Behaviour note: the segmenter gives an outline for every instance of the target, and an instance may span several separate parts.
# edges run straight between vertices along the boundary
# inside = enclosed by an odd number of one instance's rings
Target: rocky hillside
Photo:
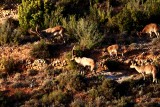
[[[89,106],[93,107],[106,106],[149,106],[159,106],[160,100],[159,98],[160,94],[160,75],[159,71],[160,67],[160,39],[153,34],[153,37],[151,38],[147,35],[142,36],[138,36],[134,31],[130,33],[125,31],[121,33],[104,33],[104,37],[102,41],[94,48],[88,49],[84,49],[84,47],[80,47],[81,43],[76,43],[76,40],[68,39],[67,43],[59,43],[47,42],[44,40],[42,40],[35,35],[27,33],[21,34],[21,42],[17,44],[5,44],[1,43],[0,50],[0,106],[5,107],[15,106],[20,107],[24,107],[51,106],[62,107]],[[152,83],[152,75],[147,75],[145,80],[143,80],[143,76],[130,67],[132,61],[136,62],[139,65],[152,65],[156,66],[158,83]],[[77,54],[82,57],[86,57],[94,59],[96,66],[95,72],[91,72],[88,67],[84,67],[74,61],[71,61],[72,55],[73,46],[77,46]],[[1,7],[0,11],[0,22],[2,26],[8,18],[12,18],[18,21],[18,10],[17,8],[18,4],[12,4],[8,6]],[[121,47],[126,47],[118,51],[118,56],[110,56],[107,51],[107,47],[115,43],[114,41],[121,41],[116,43]],[[118,12],[122,9],[123,5],[120,6],[115,4],[114,12]],[[98,4],[101,8],[105,8],[105,3],[103,2]],[[122,52],[125,54],[122,56]]]

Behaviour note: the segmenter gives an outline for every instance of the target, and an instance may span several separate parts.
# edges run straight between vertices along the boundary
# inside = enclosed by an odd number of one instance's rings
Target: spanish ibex
[[[143,28],[143,30],[137,33],[139,34],[137,35],[141,36],[143,34],[148,34],[148,32],[151,38],[152,34],[152,32],[153,34],[154,32],[158,39],[159,36],[160,28],[156,23],[155,23],[151,23],[147,25]]]
[[[152,81],[157,83],[156,74],[157,74],[157,70],[155,66],[154,65],[150,65],[138,66],[132,62],[131,61],[132,65],[131,63],[130,68],[135,68],[137,72],[141,73],[143,76],[144,81],[145,79],[145,74],[152,74],[153,79],[154,80]]]
[[[122,57],[126,51],[126,47],[124,46],[119,46],[118,44],[114,44],[109,46],[108,45],[107,50],[110,56],[116,55],[117,56],[118,55],[118,51],[121,51]],[[105,48],[104,51],[106,50]]]
[[[85,57],[77,57],[74,55],[74,51],[75,45],[72,50],[72,59],[70,60],[75,60],[75,62],[83,66],[84,67],[89,66],[91,71],[94,71],[95,67],[95,61],[93,59]]]
[[[51,34],[53,34],[54,37],[58,35],[60,35],[63,40],[64,44],[66,42],[65,39],[64,35],[65,29],[65,28],[59,25],[51,28],[48,28],[44,30],[38,31],[38,26],[36,26],[36,31],[33,31],[31,27],[31,29],[29,29],[29,33],[36,34],[39,38],[40,36],[40,39],[44,38],[44,34],[45,35],[49,36]],[[52,36],[50,36],[50,37],[51,37]]]

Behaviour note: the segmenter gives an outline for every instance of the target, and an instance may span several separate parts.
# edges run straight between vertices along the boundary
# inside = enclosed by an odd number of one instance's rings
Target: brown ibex
[[[143,28],[143,30],[139,32],[138,31],[138,36],[141,36],[143,34],[148,34],[148,32],[151,38],[152,34],[152,32],[153,34],[154,32],[158,39],[159,36],[160,28],[156,23],[155,23],[151,23],[147,25]]]
[[[122,51],[121,52],[122,57],[126,51],[126,47],[124,46],[119,46],[118,44],[114,44],[109,46],[108,45],[107,50],[110,56],[116,55],[117,56],[118,55],[118,51]],[[105,48],[104,51],[106,50]]]
[[[132,61],[131,63],[132,63],[130,66],[130,68],[135,68],[137,72],[141,73],[143,76],[144,81],[145,79],[145,74],[152,74],[153,79],[154,80],[152,81],[157,83],[156,74],[157,74],[157,70],[155,66],[154,65],[150,65],[138,66],[135,64],[134,65]]]
[[[94,71],[95,67],[95,65],[96,65],[94,60],[92,58],[82,57],[77,57],[75,56],[73,50],[74,52],[75,45],[72,50],[72,59],[70,60],[75,60],[75,62],[83,66],[83,67],[90,66],[90,71]]]
[[[36,31],[34,31],[31,29],[29,29],[29,33],[36,34],[39,38],[40,36],[40,39],[44,38],[44,35],[48,35],[47,36],[51,34],[53,34],[55,36],[60,35],[63,40],[64,44],[66,42],[64,36],[65,28],[59,25],[51,28],[48,28],[44,30],[38,31],[38,26],[36,26]]]

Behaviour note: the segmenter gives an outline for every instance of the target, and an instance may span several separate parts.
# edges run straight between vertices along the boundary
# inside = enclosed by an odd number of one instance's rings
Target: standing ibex
[[[132,61],[131,63],[132,63],[130,66],[130,68],[135,68],[137,71],[138,72],[142,74],[145,81],[145,74],[152,74],[153,79],[154,80],[152,81],[157,83],[156,74],[157,74],[157,70],[155,66],[154,65],[150,65],[138,66],[135,64],[134,65]]]
[[[148,34],[148,32],[151,38],[152,34],[152,32],[153,34],[154,32],[158,39],[159,36],[160,28],[160,27],[155,23],[151,23],[147,25],[143,28],[144,29],[137,34],[140,36],[143,34]]]
[[[53,34],[55,36],[60,35],[63,40],[64,44],[66,42],[64,36],[65,28],[61,26],[57,25],[59,26],[51,27],[53,28],[48,28],[44,30],[40,31],[38,31],[38,26],[36,26],[36,31],[34,31],[31,29],[29,29],[29,33],[35,34],[41,38],[45,37],[44,36],[44,35],[48,35],[47,36],[51,34]]]
[[[117,56],[118,55],[118,51],[121,51],[122,57],[123,55],[126,51],[126,47],[124,46],[120,46],[117,44],[113,44],[115,45],[111,45],[107,47],[107,50],[110,56],[116,55]],[[104,51],[106,50],[105,48]]]
[[[85,57],[77,57],[75,56],[73,50],[74,52],[75,45],[72,50],[72,59],[70,60],[75,60],[75,62],[83,66],[83,67],[90,66],[90,70],[93,71],[95,67],[95,61],[93,59]]]
[[[107,47],[107,51],[108,51],[110,56],[113,56],[113,54],[116,54],[117,57],[119,47],[118,44],[115,44]]]

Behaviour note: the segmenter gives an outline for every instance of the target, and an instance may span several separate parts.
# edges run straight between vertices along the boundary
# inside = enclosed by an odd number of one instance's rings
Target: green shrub
[[[76,33],[77,27],[76,29],[77,25],[77,21],[75,15],[71,15],[73,16],[69,16],[68,18],[64,18],[61,20],[62,24],[64,27],[64,29],[65,27],[69,36],[69,39],[73,41],[74,39],[74,41],[78,41],[79,38],[77,34]]]
[[[61,13],[62,13],[63,9],[63,7],[60,7],[60,6],[55,9],[57,10],[52,11],[48,9],[45,11],[51,11],[51,14],[48,14],[44,15],[44,25],[42,27],[44,26],[46,28],[53,27],[57,25],[60,25],[60,23],[63,17]]]
[[[107,19],[111,18],[111,14],[113,9],[110,5],[110,3],[108,0],[102,5],[106,4],[104,5],[106,6],[104,10],[104,7],[97,6],[99,5],[98,2],[95,4],[92,5],[94,6],[90,5],[90,9],[88,10],[90,10],[90,14],[89,14],[88,18],[94,22],[95,22],[100,26],[106,22],[107,20]]]
[[[44,95],[43,96],[41,100],[43,104],[44,102],[44,106],[46,104],[47,105],[62,106],[62,105],[65,106],[70,102],[71,98],[71,96],[70,95],[66,93],[61,91],[62,90],[56,90],[58,91],[54,91],[50,93],[47,95],[46,94]]]
[[[89,97],[93,99],[97,98],[99,95],[99,93],[97,89],[93,88],[89,90],[88,93]]]
[[[4,23],[0,28],[0,45],[9,44],[18,44],[20,41],[20,36],[22,33],[20,28],[18,28],[19,24],[17,23],[19,22],[11,18],[8,18]]]
[[[30,99],[27,101],[26,100],[24,105],[21,106],[24,107],[36,107],[40,106],[40,101],[37,99],[32,99],[34,98]]]
[[[37,44],[33,45],[31,52],[30,50],[30,55],[35,58],[41,58],[39,59],[49,58],[51,56],[49,51],[48,46],[44,41],[41,41]]]
[[[76,62],[75,61],[71,61],[72,57],[72,52],[68,52],[68,54],[67,52],[65,56],[67,63],[67,69],[75,71],[78,71],[78,66]]]
[[[56,2],[48,0],[43,1],[41,0],[22,0],[22,2],[18,9],[19,21],[20,25],[24,32],[28,30],[28,29],[32,27],[33,28],[35,28],[37,24],[41,27],[43,28],[52,27],[54,27],[52,26],[58,24],[59,20],[60,20],[62,15],[61,13],[63,9],[64,8],[58,7],[55,6]]]
[[[116,93],[116,89],[118,85],[118,83],[116,81],[108,79],[103,79],[105,80],[101,83],[103,84],[98,87],[98,92],[99,90],[100,95],[105,96],[106,99],[111,99],[115,97]]]
[[[77,76],[73,76],[72,79],[71,77],[69,83],[68,84],[73,92],[78,91],[82,91],[86,89],[86,85],[84,76],[80,75],[75,75]]]
[[[84,49],[87,48],[85,49],[90,49],[94,47],[99,43],[102,41],[103,37],[103,35],[99,33],[97,23],[89,20],[90,19],[86,19],[82,18],[77,21],[76,22],[75,16],[71,16],[69,20],[65,19],[62,20],[62,24],[66,29],[68,33],[69,31],[70,38],[75,40],[78,41],[80,47]]]
[[[83,99],[79,98],[75,99],[74,100],[71,104],[71,107],[85,107],[85,103],[86,103]]]
[[[40,89],[45,91],[50,90],[54,90],[58,89],[57,83],[58,83],[56,80],[52,79],[45,79],[40,87]]]
[[[62,73],[60,74],[58,79],[60,88],[63,89],[71,90],[73,92],[86,90],[86,84],[85,77],[81,75],[78,74],[78,73],[71,71],[68,73]]]
[[[132,97],[124,97],[126,96],[122,97],[116,100],[113,100],[112,103],[116,105],[118,107],[130,107],[134,106],[134,101],[130,98]]]
[[[80,47],[88,49],[94,48],[93,47],[102,41],[103,37],[103,35],[99,33],[98,29],[96,25],[97,24],[88,20],[87,21],[84,19],[80,19],[78,23],[77,22],[77,27],[78,27],[76,31],[77,36],[78,34],[79,39],[79,43]]]
[[[154,1],[148,0],[144,3],[136,0],[131,0],[133,1],[128,1],[125,5],[123,9],[117,14],[115,15],[108,21],[107,26],[111,27],[112,28],[118,28],[118,32],[121,31],[119,32],[127,31],[129,32],[133,30],[141,30],[143,26],[147,24],[150,21],[148,20],[153,20],[155,16],[159,16],[160,6],[159,7],[160,2],[158,1]],[[155,20],[158,22],[158,19]]]
[[[50,75],[55,76],[59,75],[62,71],[61,69],[57,69],[53,68],[55,69],[51,68],[47,68],[49,69],[46,69],[47,74]]]
[[[96,106],[101,107],[106,106],[106,100],[104,96],[100,96],[96,98],[95,101]]]
[[[14,73],[16,69],[16,63],[13,58],[5,59],[5,58],[0,60],[2,61],[0,62],[4,67],[5,72],[9,73],[7,74]]]

